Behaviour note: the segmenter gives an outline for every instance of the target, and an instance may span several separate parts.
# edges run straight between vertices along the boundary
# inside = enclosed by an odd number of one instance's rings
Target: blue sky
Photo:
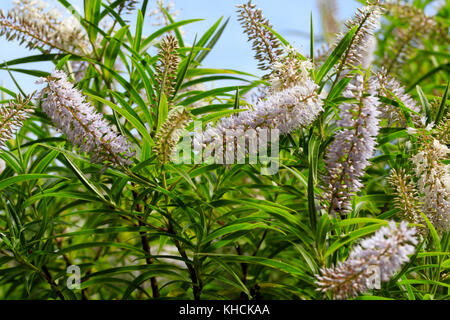
[[[206,20],[184,26],[186,41],[191,44],[196,34],[201,35],[222,16],[231,18],[226,30],[214,49],[204,61],[204,66],[212,68],[225,68],[236,69],[254,74],[260,75],[251,47],[237,20],[236,5],[247,1],[244,0],[175,0],[175,10],[181,10],[177,20],[196,18],[201,18]],[[301,52],[307,54],[309,50],[309,39],[299,36],[298,32],[309,33],[310,15],[312,11],[317,33],[320,33],[320,20],[316,0],[255,0],[254,2],[262,9],[265,16],[269,18],[275,30],[282,35]],[[1,41],[0,62],[40,53],[36,51],[32,52],[20,46],[15,42],[6,42],[2,36]],[[338,0],[339,8],[339,17],[344,20],[353,15],[354,11],[360,4],[353,0]],[[36,90],[34,83],[35,78],[18,73],[13,74],[26,93]],[[34,63],[21,65],[20,67],[47,71],[52,71],[52,63]],[[0,80],[6,88],[16,91],[14,84],[6,71],[0,71]],[[1,0],[0,8],[6,12],[12,5],[12,0]],[[151,32],[155,27],[151,26],[152,21],[147,16],[145,32]],[[71,3],[76,7],[82,8],[83,0],[72,0]],[[56,0],[46,0],[52,5],[56,5]],[[150,0],[149,10],[154,6],[154,1]]]

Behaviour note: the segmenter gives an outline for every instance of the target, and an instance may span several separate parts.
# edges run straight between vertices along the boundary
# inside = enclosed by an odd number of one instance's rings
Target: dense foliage
[[[321,5],[323,32],[329,43],[317,51],[315,21],[311,21],[311,51],[299,53],[289,45],[251,1],[238,7],[240,21],[254,49],[257,62],[267,75],[260,79],[242,71],[207,68],[201,65],[225,31],[228,21],[218,20],[191,44],[185,42],[181,28],[187,28],[198,19],[176,21],[171,7],[158,0],[158,9],[149,15],[150,1],[84,1],[84,12],[76,12],[67,0],[59,0],[61,13],[41,1],[19,0],[10,12],[0,12],[1,41],[18,41],[32,50],[30,55],[0,64],[13,77],[18,72],[37,78],[36,92],[25,92],[15,80],[16,88],[0,88],[3,94],[0,109],[0,296],[4,299],[402,299],[448,299],[450,295],[450,217],[449,48],[450,2],[429,0],[361,2],[361,9],[344,26],[333,14],[334,1]],[[269,129],[281,136],[269,139],[266,152],[279,149],[279,160],[250,162],[251,143]],[[196,161],[182,163],[171,161],[185,137],[193,137],[189,156]],[[218,148],[225,140],[225,150],[242,155],[246,163],[224,165]],[[25,63],[51,61],[55,70],[29,70]],[[156,32],[145,34],[144,25],[152,19],[160,24]],[[206,150],[216,162],[197,157]],[[219,79],[236,85],[221,88]],[[241,137],[246,144],[233,149]],[[275,163],[277,170],[266,170]]]

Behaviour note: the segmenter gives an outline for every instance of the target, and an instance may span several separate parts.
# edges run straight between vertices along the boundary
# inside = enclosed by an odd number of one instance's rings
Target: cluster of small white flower
[[[415,228],[408,228],[408,222],[401,222],[398,227],[395,222],[391,221],[388,226],[383,227],[372,237],[364,240],[351,251],[348,259],[344,262],[339,262],[336,267],[326,268],[321,269],[321,275],[316,275],[318,288],[318,291],[331,293],[335,299],[346,299],[350,297],[354,297],[371,289],[374,289],[373,284],[370,280],[378,276],[380,282],[387,282],[399,271],[403,264],[409,261],[409,256],[415,252],[415,246],[418,242]]]
[[[279,39],[269,28],[272,28],[269,19],[265,18],[260,8],[250,0],[248,2],[237,6],[238,20],[243,28],[248,37],[248,41],[252,43],[252,48],[255,53],[255,58],[258,62],[258,68],[264,71],[271,69],[273,64],[283,55],[282,43]]]
[[[299,59],[298,53],[296,49],[290,46],[285,46],[283,49],[284,55],[276,60],[272,65],[272,72],[270,75],[271,88],[270,89],[274,92],[287,88],[301,82],[308,80],[311,68],[312,70],[314,66],[311,60],[307,59],[305,60]]]
[[[148,15],[154,19],[152,26],[162,26],[170,24],[170,21],[167,16],[166,13],[168,13],[172,19],[174,19],[180,14],[180,10],[175,10],[175,5],[173,1],[171,1],[166,4],[164,0],[157,0],[156,2],[157,8],[154,9],[150,11]]]
[[[130,163],[130,159],[125,159],[133,155],[129,152],[130,146],[125,137],[118,133],[116,129],[109,124],[95,109],[90,103],[86,102],[84,96],[73,85],[67,78],[67,76],[64,72],[55,70],[48,78],[42,78],[37,83],[46,83],[48,86],[39,93],[38,99],[41,103],[43,111],[47,114],[66,135],[69,140],[75,145],[79,146],[83,152],[92,153],[92,161],[98,163],[107,160],[116,165],[125,165]]]
[[[214,127],[210,125],[201,136],[197,135],[194,136],[194,144],[195,148],[213,147],[217,144],[223,145],[225,137],[238,137],[229,132],[242,132],[244,135],[247,130],[278,129],[281,135],[285,135],[299,128],[309,126],[317,117],[323,109],[323,102],[318,93],[318,86],[310,78],[290,88],[269,95],[266,100],[260,102],[255,105],[253,110],[248,110],[231,117],[221,119],[218,124]]]
[[[357,30],[349,47],[343,57],[342,66],[347,66],[351,68],[359,65],[364,62],[365,65],[370,61],[373,54],[371,50],[375,49],[373,45],[374,37],[373,32],[378,28],[383,10],[379,0],[372,1],[368,1],[368,5],[359,9],[354,18],[348,20],[345,24],[348,32],[354,27],[358,26]],[[336,47],[346,34],[342,33],[337,36],[335,43],[332,47]]]
[[[13,133],[20,129],[25,121],[33,111],[32,107],[29,106],[33,95],[25,98],[18,94],[14,102],[12,101],[4,105],[0,105],[0,148],[4,147],[6,141],[12,138]]]
[[[398,80],[388,74],[386,70],[382,69],[378,76],[379,83],[380,87],[380,95],[387,98],[393,99],[394,101],[398,99],[407,108],[414,112],[416,112],[411,114],[411,116],[417,124],[420,120],[420,116],[414,113],[420,113],[420,107],[414,100],[406,91],[405,87],[400,84]],[[399,107],[394,107],[389,104],[382,108],[383,118],[389,119],[390,124],[395,121],[399,121],[401,125],[406,125],[406,120]]]
[[[344,98],[354,99],[358,101],[357,103],[344,103],[341,107],[340,118],[337,122],[337,127],[343,128],[335,134],[335,139],[328,148],[325,161],[327,170],[329,174],[324,177],[325,187],[324,199],[328,201],[329,205],[329,212],[333,214],[344,214],[351,210],[351,196],[360,190],[363,185],[360,180],[369,164],[369,159],[373,156],[376,143],[376,137],[379,131],[379,121],[378,117],[380,113],[378,109],[380,102],[376,96],[378,88],[377,82],[372,78],[367,80],[359,73],[348,86],[346,90],[343,94]]]
[[[422,150],[411,158],[414,165],[415,174],[418,179],[418,186],[419,192],[423,195],[421,199],[423,203],[423,211],[437,229],[445,232],[450,230],[450,165],[443,164],[442,160],[447,159],[450,153],[450,149],[445,145],[441,144],[438,140],[434,139],[432,143],[430,143]]]
[[[78,53],[87,53],[91,51],[91,46],[86,33],[83,29],[79,21],[75,16],[71,15],[61,20],[63,13],[56,8],[46,11],[49,4],[41,0],[17,0],[14,2],[15,6],[7,13],[11,18],[26,22],[29,25],[34,27],[38,31],[48,44],[54,45],[57,49]]]

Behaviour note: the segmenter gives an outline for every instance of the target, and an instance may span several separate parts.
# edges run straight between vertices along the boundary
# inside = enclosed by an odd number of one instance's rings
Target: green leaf
[[[411,280],[402,280],[398,281],[399,286],[400,285],[402,285],[413,284],[411,285],[418,284],[425,284],[441,286],[443,287],[450,288],[450,284],[437,281],[420,279],[415,279]]]
[[[182,61],[181,65],[180,70],[177,75],[177,79],[176,84],[174,90],[174,97],[178,93],[184,81],[190,66],[190,65],[194,58],[196,38],[194,38],[194,42],[192,46],[192,48],[188,57]]]
[[[230,18],[228,18],[225,22],[220,28],[210,41],[206,46],[205,48],[208,49],[212,49],[216,44],[220,38],[228,24]],[[200,63],[204,60],[211,50],[203,50],[203,51],[199,53],[195,60],[199,63]],[[205,41],[209,36],[208,32],[210,32],[216,29],[222,18],[220,18],[218,22],[205,34]],[[202,41],[203,37],[197,45],[201,47],[204,45]]]
[[[425,112],[427,119],[427,124],[431,123],[432,119],[431,118],[431,109],[430,104],[428,100],[420,87],[420,86],[417,85],[416,88],[419,95],[420,100],[422,105],[422,107]]]
[[[317,73],[316,78],[316,83],[321,84],[324,78],[329,72],[339,61],[348,48],[359,26],[355,26],[345,35],[321,67]]]
[[[151,43],[154,40],[165,33],[175,29],[184,25],[186,25],[195,22],[201,21],[204,19],[188,19],[190,20],[185,20],[176,22],[169,25],[158,30],[152,34],[143,41],[141,45],[141,52],[146,51],[148,47]]]
[[[142,13],[141,10],[138,10],[136,26],[135,39],[134,37],[133,49],[137,52],[141,51],[140,50],[141,43],[142,39],[142,35],[143,25],[144,18]]]
[[[71,54],[68,54],[65,56],[56,64],[55,69],[61,70],[66,63],[70,60],[72,56]]]
[[[447,102],[449,94],[449,92],[450,80],[449,82],[448,80],[446,89],[441,102],[438,113],[436,117],[435,123],[438,124],[439,124],[447,112]]]
[[[441,244],[438,233],[437,232],[433,225],[428,218],[424,213],[420,211],[420,213],[426,224],[429,230],[432,237],[435,248],[437,251],[441,251]]]
[[[87,27],[87,31],[90,39],[92,43],[95,43],[95,41],[97,37],[97,29],[92,26],[98,26],[100,21],[100,12],[102,0],[90,0],[88,1],[84,1],[84,5],[85,19],[89,24]]]
[[[180,102],[179,104],[184,106],[188,106],[193,103],[203,99],[211,97],[215,97],[219,95],[223,95],[227,93],[228,92],[234,91],[239,89],[239,87],[237,86],[230,86],[232,87],[228,87],[218,88],[206,91],[188,98]]]
[[[352,242],[360,238],[368,235],[374,232],[379,229],[383,225],[387,225],[389,221],[383,221],[383,223],[371,225],[366,227],[360,228],[346,235],[337,241],[334,242],[327,250],[324,256],[324,258],[328,257],[329,256],[334,253],[334,252],[348,243]]]
[[[100,97],[96,96],[92,94],[86,93],[91,98],[107,105],[127,119],[136,128],[143,138],[150,146],[154,146],[154,144],[153,140],[149,134],[148,131],[142,123],[127,111],[121,108],[109,101]]]
[[[316,231],[316,235],[315,240],[316,238],[316,245],[319,252],[324,252],[326,248],[326,241],[328,233],[330,229],[330,224],[331,224],[329,216],[325,214],[320,218]]]
[[[19,175],[7,178],[0,181],[0,190],[2,190],[12,185],[16,184],[20,182],[30,181],[38,179],[66,179],[68,178],[53,175],[45,174],[22,174],[20,175]]]
[[[450,71],[450,61],[449,63],[441,65],[429,71],[424,75],[417,80],[412,83],[407,89],[406,92],[410,92],[412,90],[419,84],[425,80],[429,78],[435,74],[441,71],[445,71],[448,74]]]
[[[237,287],[247,294],[247,296],[250,300],[252,297],[250,291],[233,269],[223,262],[222,262],[220,258],[210,257],[212,261],[213,261],[218,264],[233,277],[237,284]]]
[[[227,254],[199,254],[205,256],[217,257],[226,262],[236,262],[241,263],[254,264],[263,266],[267,267],[289,274],[302,280],[307,283],[314,284],[314,279],[306,274],[299,268],[297,266],[291,265],[282,261],[262,257],[248,256],[243,256]]]
[[[317,224],[317,215],[315,199],[315,187],[317,179],[317,174],[319,157],[320,145],[321,145],[320,140],[317,139],[316,136],[312,136],[309,142],[308,155],[309,163],[308,186],[308,208],[309,218],[312,230],[315,231]]]
[[[91,191],[95,194],[103,201],[107,203],[109,203],[108,202],[103,194],[95,185],[95,184],[90,181],[87,177],[81,170],[81,169],[77,167],[73,161],[65,154],[63,154],[63,156],[67,162],[74,173],[79,179],[87,188],[87,189]]]
[[[162,125],[167,119],[169,111],[169,108],[166,95],[165,94],[161,92],[161,96],[158,109],[158,115],[157,130],[158,132]]]
[[[130,27],[126,26],[117,31],[114,36],[115,37],[111,38],[106,48],[105,54],[104,57],[104,65],[110,69],[114,69],[114,66],[116,62],[122,43],[124,37],[129,28]],[[104,71],[106,79],[110,80],[112,76],[110,72],[107,70]]]
[[[32,63],[36,62],[53,61],[57,61],[65,56],[66,56],[66,54],[60,53],[56,54],[45,54],[33,55],[21,58],[10,60],[6,62],[0,64],[0,68],[4,68],[8,66],[11,66],[19,64]],[[79,58],[71,55],[71,59],[75,60],[79,60]]]

